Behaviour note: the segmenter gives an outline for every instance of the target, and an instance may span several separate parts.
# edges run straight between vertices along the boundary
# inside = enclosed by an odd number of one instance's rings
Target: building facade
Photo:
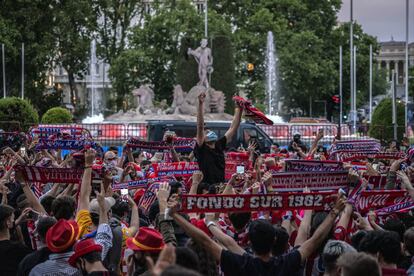
[[[385,42],[380,42],[380,52],[376,58],[378,63],[378,67],[386,69],[387,75],[387,79],[391,82],[392,74],[392,69],[397,75],[397,83],[399,86],[405,84],[405,41],[396,41],[392,40]],[[414,66],[414,42],[408,44],[409,54],[409,67]]]

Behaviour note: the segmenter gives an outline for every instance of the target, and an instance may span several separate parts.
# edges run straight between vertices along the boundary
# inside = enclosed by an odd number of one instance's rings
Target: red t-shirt
[[[382,276],[406,276],[407,274],[405,270],[404,269],[400,269],[396,268],[397,269],[387,268],[381,268],[382,272]]]

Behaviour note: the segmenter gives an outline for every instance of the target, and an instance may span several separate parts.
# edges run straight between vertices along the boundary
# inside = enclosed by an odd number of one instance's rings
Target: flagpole
[[[24,99],[24,43],[22,43],[21,54],[22,67],[21,70],[22,68],[21,77],[21,98]]]
[[[408,75],[409,65],[409,61],[408,54],[409,56],[408,50],[409,30],[409,0],[406,0],[406,33],[405,54],[405,129],[406,137],[408,134],[408,87],[409,79]]]
[[[372,49],[372,45],[370,45],[369,51],[370,49],[369,64],[369,118],[370,124],[372,121],[372,61],[372,54],[373,56]]]
[[[353,0],[350,0],[350,110],[351,122],[354,122],[355,110],[353,109],[354,107],[354,86],[354,82],[353,77],[354,79],[353,66],[354,61],[353,56],[353,48],[354,50],[353,41]],[[353,123],[352,133],[356,132],[355,131],[355,126]]]
[[[6,87],[5,70],[5,53],[4,44],[2,44],[2,72],[3,88],[3,97],[6,98]]]

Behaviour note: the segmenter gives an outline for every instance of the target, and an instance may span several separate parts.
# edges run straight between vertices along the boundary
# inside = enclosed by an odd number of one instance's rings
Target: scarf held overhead
[[[210,194],[204,195],[182,195],[181,205],[182,204],[181,212],[187,213],[200,212],[245,212],[279,210],[304,210],[308,209],[313,210],[324,210],[329,209],[329,205],[336,197],[337,192],[315,192],[311,193],[290,193],[268,194],[241,194],[237,195],[233,194],[229,195],[225,195],[221,194],[217,195]]]
[[[341,171],[339,172],[295,172],[273,173],[273,179],[272,188],[279,191],[302,191],[306,187],[312,190],[329,190],[343,188],[348,186],[348,171]]]
[[[239,96],[235,96],[234,95],[233,100],[234,101],[241,106],[244,110],[244,116],[249,118],[253,120],[255,122],[259,124],[273,125],[273,121],[267,117],[266,116],[263,112],[258,109],[249,101]]]
[[[289,160],[285,160],[285,168],[287,172],[326,172],[343,171],[342,162],[330,161],[307,160],[305,160],[287,159]]]
[[[149,151],[170,151],[172,147],[178,152],[190,152],[194,149],[196,142],[193,138],[178,138],[174,140],[171,145],[165,141],[143,141],[138,138],[132,137],[128,139],[126,147],[130,148],[139,149]]]
[[[29,182],[52,183],[80,183],[84,172],[84,168],[55,168],[32,166],[15,166],[15,171],[21,171],[25,180]],[[100,171],[94,170],[92,172],[92,179],[101,179]]]

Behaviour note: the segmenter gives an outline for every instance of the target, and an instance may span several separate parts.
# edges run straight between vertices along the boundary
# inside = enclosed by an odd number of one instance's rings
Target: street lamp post
[[[352,122],[354,122],[354,114],[355,116],[354,103],[355,99],[354,98],[354,82],[353,78],[354,78],[353,66],[354,62],[353,53],[354,49],[353,42],[353,0],[350,0],[350,113]],[[352,129],[352,133],[356,132],[355,131],[355,126],[353,125]]]
[[[397,127],[398,129],[397,120],[397,115],[396,96],[396,84],[397,78],[395,70],[393,68],[392,73],[392,82],[391,80],[392,86],[392,116],[393,130],[393,134],[394,140],[397,140]]]
[[[372,120],[372,53],[372,46],[371,44],[369,50],[370,48],[369,65],[369,121],[371,124]]]
[[[3,97],[6,98],[6,87],[5,70],[5,55],[4,44],[2,44],[2,71],[3,87]]]
[[[409,55],[408,50],[409,30],[409,0],[406,0],[406,34],[405,53],[405,133],[407,137],[408,135],[408,86],[409,80],[408,75],[409,64],[408,53]]]

